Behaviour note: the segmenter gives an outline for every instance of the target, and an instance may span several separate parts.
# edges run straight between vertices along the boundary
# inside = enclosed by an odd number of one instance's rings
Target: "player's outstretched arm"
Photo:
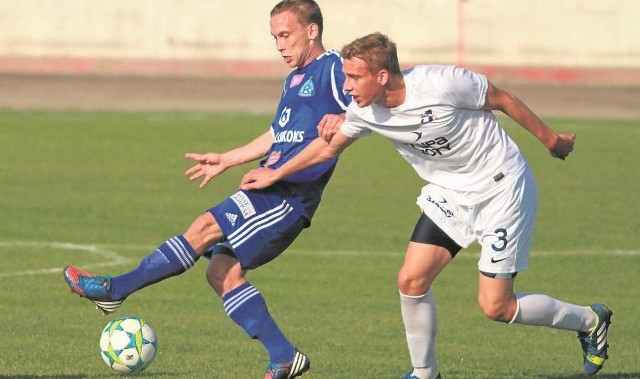
[[[489,82],[484,109],[493,110],[499,110],[503,112],[539,139],[549,151],[551,156],[564,160],[573,150],[576,134],[559,134],[551,129],[532,111],[518,98],[510,93],[500,89]]]
[[[357,139],[347,137],[342,132],[338,131],[333,137],[330,142],[325,141],[322,137],[318,137],[294,157],[283,165],[276,169],[260,168],[252,170],[243,177],[241,183],[240,188],[244,190],[258,189],[265,188],[286,177],[294,173],[317,164],[324,162],[338,155],[348,146]]]
[[[208,153],[204,154],[196,153],[186,153],[185,158],[195,160],[197,163],[185,171],[185,175],[191,181],[203,178],[198,187],[204,188],[211,179],[227,170],[228,168],[264,157],[273,142],[271,131],[268,131],[246,145],[221,154],[217,153]]]

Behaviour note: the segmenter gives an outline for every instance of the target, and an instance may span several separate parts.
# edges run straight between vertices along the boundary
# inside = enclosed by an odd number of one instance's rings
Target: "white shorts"
[[[479,271],[495,274],[512,274],[527,268],[535,224],[538,197],[536,185],[531,169],[527,167],[517,176],[512,178],[506,177],[500,184],[500,190],[490,197],[472,205],[461,205],[457,199],[464,199],[464,192],[454,191],[432,184],[426,184],[416,202],[425,214],[431,219],[450,237],[459,245],[466,249],[474,240],[480,243],[482,250],[478,265]]]

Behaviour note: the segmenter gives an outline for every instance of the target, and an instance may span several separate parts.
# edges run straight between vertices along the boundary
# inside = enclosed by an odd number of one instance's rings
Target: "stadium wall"
[[[539,82],[592,83],[640,85],[640,7],[637,0],[538,0],[518,1],[496,0],[319,0],[325,19],[324,43],[328,48],[338,48],[355,38],[374,31],[386,33],[398,43],[400,60],[407,65],[422,63],[459,64],[507,80]],[[213,0],[0,0],[0,72],[9,73],[93,74],[98,75],[247,76],[280,76],[289,70],[280,60],[269,32],[269,11],[276,1],[254,0],[217,1]]]

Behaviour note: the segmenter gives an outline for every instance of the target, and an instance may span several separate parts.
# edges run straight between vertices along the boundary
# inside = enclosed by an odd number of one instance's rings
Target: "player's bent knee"
[[[494,321],[507,322],[511,320],[513,316],[511,308],[508,303],[500,302],[484,302],[479,299],[479,305],[482,311],[486,317]]]
[[[192,223],[184,234],[184,236],[198,254],[201,254],[215,242],[219,242],[222,238],[222,232],[214,217],[208,212],[199,216]]]
[[[187,232],[202,234],[212,229],[219,229],[219,228],[215,219],[210,213],[206,212],[196,218],[189,228]]]

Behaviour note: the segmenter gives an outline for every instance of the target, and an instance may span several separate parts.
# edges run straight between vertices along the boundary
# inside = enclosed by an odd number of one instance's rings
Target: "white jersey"
[[[395,108],[387,108],[377,103],[360,109],[355,102],[351,102],[341,131],[348,137],[356,138],[376,132],[389,139],[396,147],[399,153],[410,163],[421,178],[436,185],[462,193],[460,201],[469,204],[482,200],[499,190],[500,184],[514,177],[524,169],[526,162],[515,143],[500,126],[492,111],[481,109],[485,102],[488,83],[486,77],[455,66],[425,65],[412,68],[403,72],[406,89],[406,97],[403,104]]]

